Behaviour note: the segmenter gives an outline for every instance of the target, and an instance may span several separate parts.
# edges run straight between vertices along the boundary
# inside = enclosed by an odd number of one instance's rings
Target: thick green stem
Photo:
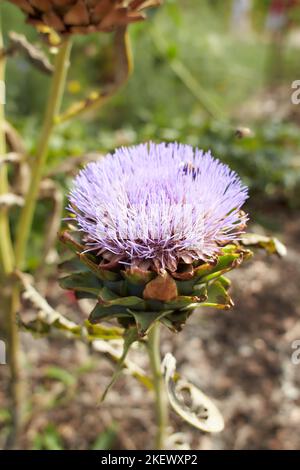
[[[166,394],[165,385],[161,369],[160,344],[160,323],[156,322],[149,332],[147,345],[150,363],[153,379],[155,398],[155,404],[157,425],[157,429],[155,445],[155,450],[161,450],[165,448],[165,442],[168,420],[168,404]]]
[[[68,39],[60,48],[55,61],[55,68],[50,91],[47,103],[47,107],[35,158],[32,163],[32,174],[29,188],[25,198],[25,204],[21,213],[16,238],[15,259],[14,268],[22,270],[24,265],[27,245],[33,218],[36,202],[46,160],[50,138],[53,130],[55,117],[58,114],[61,103],[69,61],[71,44]],[[11,378],[12,418],[13,422],[12,431],[8,443],[9,448],[17,448],[22,422],[22,396],[19,351],[19,338],[17,326],[17,315],[20,304],[20,289],[17,281],[11,281],[11,294],[10,301],[8,305],[9,319],[9,346],[8,350]]]
[[[19,356],[19,342],[17,326],[15,317],[11,313],[11,276],[14,265],[14,256],[9,224],[9,214],[7,208],[0,208],[0,264],[2,273],[0,285],[1,293],[1,313],[0,324],[4,331],[6,341],[7,341],[8,364],[10,372],[10,380],[11,410],[13,429],[11,436],[11,443],[15,443],[18,439],[21,416],[21,398]],[[2,89],[0,100],[0,159],[4,157],[6,152],[5,127],[5,115],[4,111],[5,95],[5,56],[0,57],[0,82]],[[4,194],[8,192],[9,188],[6,164],[0,164],[0,194]],[[0,29],[0,49],[3,48],[2,34]]]
[[[66,76],[69,64],[69,58],[71,46],[71,42],[68,38],[61,46],[57,55],[55,63],[54,72],[43,125],[35,157],[32,164],[32,174],[29,189],[25,199],[25,204],[21,213],[17,234],[16,245],[16,267],[22,269],[25,259],[25,254],[33,218],[36,201],[47,155],[50,138],[55,122],[55,118],[59,111],[64,89]]]
[[[10,273],[13,268],[13,251],[10,233],[8,212],[7,208],[0,208],[0,261],[1,271],[6,274]],[[1,86],[0,95],[0,159],[4,157],[6,152],[5,131],[5,116],[4,112],[5,92],[5,58],[3,55],[0,59],[0,88]],[[0,160],[0,196],[7,193],[9,188],[7,174],[7,169],[6,164],[1,164]],[[3,42],[1,30],[1,17],[0,19],[0,51],[3,47]]]
[[[15,292],[11,282],[9,286],[8,284],[7,294],[4,299],[5,302],[4,307],[9,314],[8,317],[8,347],[7,351],[8,355],[8,363],[10,371],[10,379],[9,390],[11,401],[11,410],[12,428],[7,443],[7,448],[11,449],[15,449],[19,447],[19,442],[23,418],[23,392],[21,366],[21,358],[20,341],[17,322],[15,314],[19,301],[18,297],[19,293],[16,289]]]

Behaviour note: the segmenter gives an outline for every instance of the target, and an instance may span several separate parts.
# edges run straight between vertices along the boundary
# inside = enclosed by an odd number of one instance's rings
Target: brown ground
[[[280,212],[272,215],[282,240],[287,244],[289,251],[285,260],[260,255],[239,270],[232,273],[233,287],[232,294],[236,304],[232,311],[219,311],[205,310],[196,312],[190,319],[183,332],[177,335],[164,331],[163,352],[171,351],[175,355],[180,373],[200,387],[204,392],[214,398],[226,421],[225,431],[217,435],[205,434],[191,428],[172,413],[171,418],[171,429],[184,433],[184,440],[194,449],[300,449],[300,366],[291,364],[292,341],[300,338],[300,258],[299,254],[300,218],[294,212],[292,217]],[[86,345],[63,339],[36,339],[24,332],[22,336],[25,354],[25,370],[28,377],[29,400],[27,405],[29,421],[23,434],[22,447],[27,448],[52,448],[56,446],[68,449],[91,449],[101,434],[101,447],[106,446],[103,441],[111,435],[105,431],[115,422],[116,436],[109,445],[121,449],[146,449],[152,446],[154,430],[152,398],[133,377],[123,375],[111,392],[103,406],[97,406],[102,389],[109,381],[113,368],[105,359],[95,354],[91,356]],[[7,384],[6,367],[0,365],[0,448],[7,432],[7,424],[5,390]],[[63,308],[72,316],[65,294],[54,284],[49,292],[49,301],[57,304],[57,295],[65,300]],[[147,367],[144,350],[132,352],[132,358],[142,366]],[[53,370],[53,366],[65,369],[68,373],[63,374],[60,369]]]

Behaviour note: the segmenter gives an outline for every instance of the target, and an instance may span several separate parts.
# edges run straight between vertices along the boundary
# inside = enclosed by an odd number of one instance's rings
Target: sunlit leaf
[[[265,250],[270,254],[276,254],[281,257],[285,256],[287,253],[287,249],[284,244],[274,237],[269,237],[262,235],[250,233],[246,233],[248,234],[243,235],[241,242],[245,246],[261,248]]]
[[[227,291],[223,284],[225,282],[216,281],[207,287],[207,300],[199,306],[211,307],[219,309],[228,309],[233,306],[233,302]]]

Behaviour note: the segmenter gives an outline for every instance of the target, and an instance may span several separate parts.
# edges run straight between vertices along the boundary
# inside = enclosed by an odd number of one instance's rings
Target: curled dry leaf
[[[33,65],[41,71],[47,74],[53,74],[53,66],[46,55],[41,49],[30,43],[24,35],[19,34],[15,32],[9,32],[9,38],[11,43],[9,49],[10,53],[21,52],[25,54],[25,55]]]
[[[272,254],[276,254],[281,257],[283,257],[287,254],[287,250],[286,246],[275,237],[270,237],[263,235],[252,233],[244,234],[241,241],[244,246],[251,247],[255,248],[256,247],[264,249],[267,253]]]
[[[18,206],[22,206],[24,205],[24,201],[23,197],[17,195],[12,193],[7,193],[0,196],[0,207],[7,208],[9,208],[16,205]]]
[[[163,370],[169,401],[175,412],[187,422],[196,428],[206,432],[214,433],[221,432],[224,428],[224,421],[222,416],[217,408],[209,398],[195,386],[177,376],[176,371],[176,360],[172,354],[168,353],[165,357],[162,364]]]

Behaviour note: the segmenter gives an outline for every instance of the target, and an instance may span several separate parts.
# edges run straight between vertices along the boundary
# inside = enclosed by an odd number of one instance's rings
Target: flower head
[[[21,8],[23,12],[27,14],[27,21],[38,27],[48,26],[60,34],[83,34],[100,31],[110,31],[127,24],[145,19],[144,10],[150,7],[159,5],[159,0],[65,0],[8,0]]]
[[[86,249],[94,251],[108,260],[114,259],[120,262],[151,269],[167,269],[171,272],[176,271],[179,263],[192,263],[196,261],[212,261],[219,255],[221,247],[240,238],[248,217],[240,210],[248,196],[247,188],[242,184],[237,174],[210,154],[186,145],[176,144],[155,144],[151,143],[125,148],[121,148],[97,162],[89,163],[77,176],[69,196],[70,206],[79,228],[84,234]]]

